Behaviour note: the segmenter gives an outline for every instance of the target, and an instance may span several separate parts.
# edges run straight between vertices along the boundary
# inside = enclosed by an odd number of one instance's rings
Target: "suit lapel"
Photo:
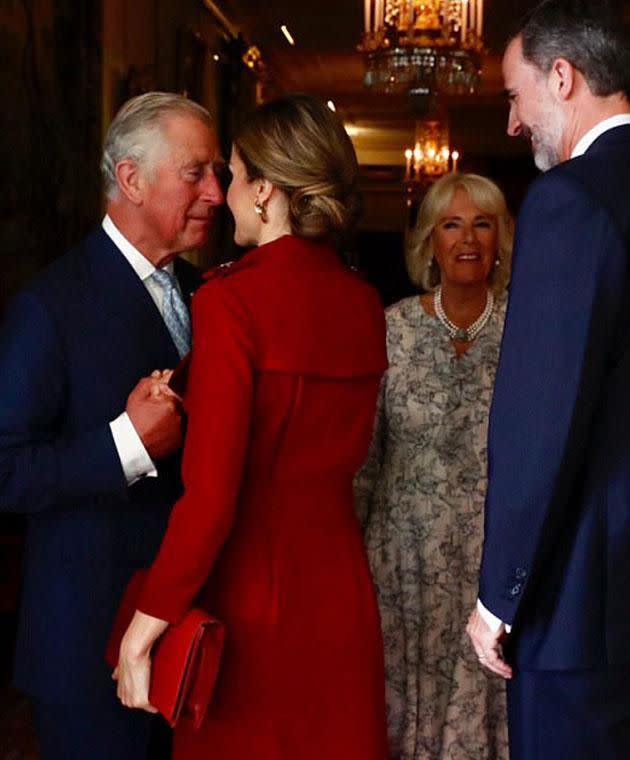
[[[180,360],[169,332],[154,302],[145,286],[122,254],[102,229],[98,228],[86,241],[86,253],[93,280],[95,307],[101,309],[103,314],[108,314],[116,323],[116,327],[112,326],[112,331],[122,343],[118,348],[124,345],[134,352],[140,351],[145,358],[157,361],[154,367],[173,366]]]
[[[177,258],[174,262],[174,272],[179,284],[181,293],[186,304],[189,309],[192,296],[202,282],[201,274],[198,269],[183,259]]]

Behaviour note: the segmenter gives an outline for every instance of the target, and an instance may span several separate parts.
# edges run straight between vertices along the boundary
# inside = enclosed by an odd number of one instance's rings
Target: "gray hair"
[[[507,207],[504,195],[498,186],[488,178],[474,174],[457,174],[451,173],[444,176],[432,185],[425,195],[419,210],[416,224],[409,236],[406,247],[406,262],[409,275],[412,282],[426,291],[431,291],[439,284],[441,274],[434,256],[433,241],[433,231],[441,216],[445,213],[458,189],[464,190],[472,202],[482,211],[496,218],[498,238],[497,264],[489,274],[489,282],[494,292],[498,296],[505,290],[510,278],[513,237],[513,221]]]
[[[543,0],[525,16],[516,35],[521,37],[524,59],[536,66],[542,73],[548,74],[555,60],[564,57],[583,75],[593,96],[603,97],[622,92],[627,95],[630,90],[630,50],[624,34],[621,20],[613,10],[612,3],[605,0]]]
[[[121,108],[110,125],[104,143],[101,164],[105,194],[110,200],[116,198],[118,191],[116,176],[116,164],[125,159],[134,161],[145,170],[150,171],[157,155],[164,144],[163,135],[163,126],[169,117],[175,115],[191,116],[213,128],[212,118],[205,108],[179,94],[163,92],[149,92],[130,99]]]

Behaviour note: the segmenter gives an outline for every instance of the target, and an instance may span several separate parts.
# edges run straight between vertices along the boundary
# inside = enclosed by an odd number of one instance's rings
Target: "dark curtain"
[[[0,253],[3,257],[0,291],[0,312],[10,296],[36,272],[78,240],[98,217],[100,206],[100,181],[98,169],[101,135],[101,0],[23,0],[12,2],[1,2],[0,48],[4,58],[0,80],[0,91],[5,108],[0,117],[0,159],[5,170],[6,190],[0,194]]]

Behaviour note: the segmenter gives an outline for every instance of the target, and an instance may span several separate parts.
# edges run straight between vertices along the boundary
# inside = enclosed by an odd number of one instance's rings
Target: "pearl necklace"
[[[487,290],[487,297],[486,304],[482,313],[469,327],[460,327],[456,325],[449,319],[444,310],[442,302],[442,288],[439,286],[435,288],[433,302],[436,316],[446,329],[448,334],[451,339],[459,342],[470,342],[475,339],[487,323],[493,311],[494,303],[494,297],[491,290]]]

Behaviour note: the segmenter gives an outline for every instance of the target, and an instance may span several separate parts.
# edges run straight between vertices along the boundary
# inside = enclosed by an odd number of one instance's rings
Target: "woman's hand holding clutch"
[[[118,682],[117,695],[123,705],[153,713],[158,711],[149,702],[149,690],[151,675],[151,648],[168,626],[167,622],[136,610],[133,618],[121,642],[118,663],[112,677]]]

